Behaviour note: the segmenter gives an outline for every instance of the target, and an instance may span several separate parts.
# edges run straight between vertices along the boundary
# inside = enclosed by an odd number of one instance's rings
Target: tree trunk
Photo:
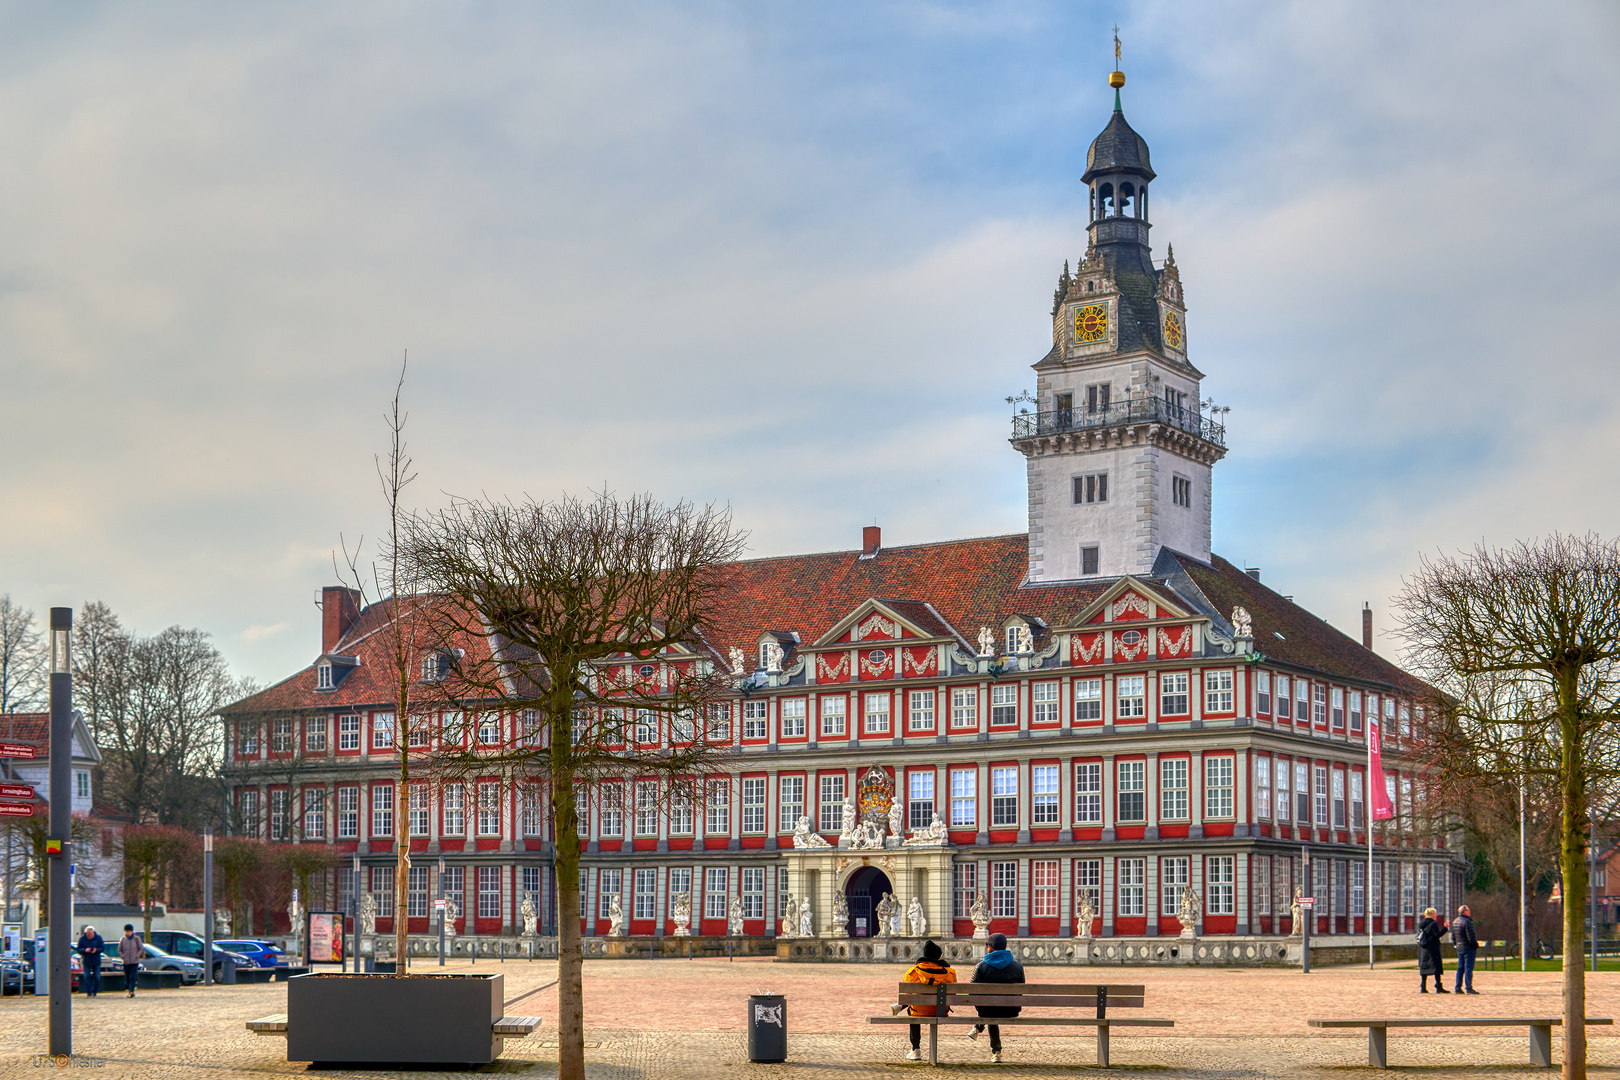
[[[1564,1057],[1562,1071],[1563,1080],[1585,1080],[1587,1043],[1584,1022],[1585,1007],[1584,958],[1585,947],[1584,920],[1588,880],[1586,850],[1587,822],[1580,726],[1567,709],[1562,722],[1562,756],[1563,814],[1560,851],[1564,909],[1563,984]],[[1567,701],[1574,702],[1574,687],[1570,686]]]
[[[558,1001],[559,1061],[558,1080],[584,1080],[581,918],[579,888],[580,842],[575,821],[574,790],[571,776],[554,776],[552,796],[554,810],[553,821],[558,927]]]

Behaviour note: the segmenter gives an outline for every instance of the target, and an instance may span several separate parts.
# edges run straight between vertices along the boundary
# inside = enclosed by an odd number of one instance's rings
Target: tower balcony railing
[[[1154,397],[1142,397],[1116,401],[1103,408],[1088,411],[1085,407],[1032,413],[1024,412],[1013,416],[1012,440],[1147,423],[1161,423],[1178,429],[1224,449],[1224,425],[1196,411]]]

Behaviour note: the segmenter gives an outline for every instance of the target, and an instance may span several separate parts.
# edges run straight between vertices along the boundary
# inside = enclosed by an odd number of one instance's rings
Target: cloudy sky
[[[1380,613],[1420,553],[1572,529],[1620,533],[1620,393],[1613,322],[1620,311],[1620,17],[1613,3],[1058,3],[214,4],[7,5],[0,13],[0,591],[36,609],[102,598],[140,631],[178,623],[211,631],[239,673],[272,681],[309,662],[320,646],[314,593],[330,580],[339,536],[372,544],[383,518],[372,458],[386,439],[380,416],[406,349],[416,505],[437,506],[448,493],[548,496],[606,488],[730,504],[758,555],[851,548],[874,520],[889,545],[1023,530],[1023,461],[1007,444],[1007,396],[1032,386],[1057,272],[1084,249],[1083,151],[1110,114],[1111,25],[1125,41],[1126,115],[1153,147],[1155,254],[1173,241],[1187,291],[1191,353],[1229,417],[1230,456],[1216,470],[1215,548],[1350,632],[1365,599]]]

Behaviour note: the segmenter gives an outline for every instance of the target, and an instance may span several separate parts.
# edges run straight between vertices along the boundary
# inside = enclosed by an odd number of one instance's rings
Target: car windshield
[[[176,955],[198,957],[202,956],[202,943],[194,938],[176,936],[172,942],[172,952]]]

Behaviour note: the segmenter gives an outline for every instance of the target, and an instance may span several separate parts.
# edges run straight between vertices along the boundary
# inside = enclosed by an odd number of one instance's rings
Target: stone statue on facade
[[[286,908],[291,932],[297,944],[292,952],[301,957],[303,953],[302,944],[304,933],[303,906],[297,896],[295,895]]]
[[[911,836],[904,841],[904,846],[942,846],[949,840],[947,830],[938,813],[934,813],[931,818],[930,824],[924,828],[912,830]]]
[[[885,892],[882,898],[878,903],[875,911],[880,931],[886,935],[892,935],[894,931],[894,918],[899,906],[893,897],[892,893]]]
[[[1305,925],[1305,912],[1301,902],[1302,892],[1300,887],[1296,886],[1293,892],[1293,897],[1290,905],[1291,923],[1290,937],[1303,937]]]
[[[1182,926],[1181,938],[1192,938],[1196,936],[1196,927],[1202,911],[1202,901],[1190,885],[1185,885],[1180,895],[1177,917]]]
[[[778,937],[786,939],[795,938],[797,921],[796,915],[797,909],[797,902],[789,895],[784,907]]]
[[[520,937],[528,938],[536,936],[537,908],[534,891],[525,891],[520,906],[520,917],[522,925]]]
[[[1014,628],[1017,640],[1017,652],[1021,655],[1031,654],[1034,650],[1033,635],[1029,628],[1023,624]]]
[[[799,819],[793,834],[793,843],[796,848],[817,848],[826,849],[832,846],[821,836],[813,830],[811,820],[808,815],[802,815]]]
[[[1076,892],[1076,918],[1075,937],[1081,939],[1091,939],[1093,923],[1096,916],[1096,909],[1083,889]]]
[[[454,942],[457,935],[456,921],[460,915],[459,907],[453,898],[447,898],[444,914],[444,928],[447,952],[452,952],[454,948]]]
[[[746,663],[744,654],[740,648],[734,646],[729,649],[729,662],[733,675],[743,675]]]
[[[728,924],[727,931],[729,936],[741,936],[743,932],[743,917],[740,899],[733,898],[728,911]]]
[[[232,916],[230,911],[223,909],[216,909],[214,916],[214,937],[228,939],[232,936],[231,931],[231,922]]]
[[[1248,611],[1241,606],[1235,606],[1232,611],[1231,618],[1231,623],[1233,627],[1234,638],[1253,638],[1251,617]]]
[[[924,910],[919,898],[914,896],[911,901],[908,910],[911,934],[914,937],[926,937],[928,925]]]
[[[609,924],[608,937],[624,937],[624,916],[620,896],[616,893],[610,897],[609,914]]]
[[[763,648],[766,671],[770,673],[779,673],[782,669],[782,663],[784,655],[784,650],[780,644],[773,640],[765,643]]]
[[[840,846],[858,847],[856,833],[857,811],[855,801],[852,795],[846,795],[843,805],[840,838]]]
[[[672,909],[672,919],[675,924],[673,936],[680,937],[690,936],[690,926],[692,917],[690,896],[686,893],[677,893],[674,898]]]
[[[370,892],[363,894],[358,909],[359,933],[363,936],[374,935],[376,932],[375,928],[376,914],[376,901],[374,895]]]
[[[842,936],[847,935],[850,915],[847,898],[841,890],[835,895],[833,911],[833,924],[829,929],[829,933],[833,936]]]
[[[995,655],[996,636],[989,626],[981,626],[978,636],[978,656],[987,658]]]
[[[798,910],[799,937],[810,938],[814,936],[813,923],[813,909],[809,898],[805,897],[801,900]]]
[[[987,940],[990,915],[984,891],[979,889],[970,910],[970,918],[975,928],[973,940]]]
[[[896,796],[891,802],[888,812],[888,823],[889,835],[895,838],[897,842],[904,840],[905,830],[905,809],[901,799]]]

